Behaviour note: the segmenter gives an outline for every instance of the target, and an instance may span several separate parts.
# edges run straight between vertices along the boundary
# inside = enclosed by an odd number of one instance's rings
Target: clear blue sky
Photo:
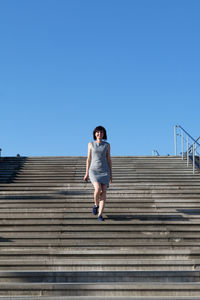
[[[163,155],[174,154],[173,135],[173,125],[180,124],[196,139],[200,134],[200,0],[0,0],[0,146],[3,150],[2,156],[14,156],[18,153],[26,156],[49,155],[87,155],[87,143],[92,140],[92,129],[98,125],[106,126],[108,139],[111,144],[112,155],[152,155],[152,149],[156,149]]]

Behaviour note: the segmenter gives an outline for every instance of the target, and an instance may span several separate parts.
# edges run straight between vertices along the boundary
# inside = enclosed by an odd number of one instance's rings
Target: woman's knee
[[[103,198],[106,197],[106,190],[102,190],[104,191],[101,191],[101,195]]]
[[[102,183],[101,188],[102,193],[106,193],[107,190],[107,186],[103,184]]]
[[[101,187],[97,182],[95,185],[94,183],[95,194],[100,194],[101,192]]]
[[[101,187],[101,196],[102,198],[106,198],[107,186],[103,185]]]

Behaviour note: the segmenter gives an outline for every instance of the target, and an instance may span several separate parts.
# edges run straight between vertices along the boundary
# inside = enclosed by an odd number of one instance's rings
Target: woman
[[[101,126],[99,126],[94,129],[93,134],[94,142],[90,142],[88,145],[88,156],[86,166],[86,173],[83,180],[87,181],[89,177],[94,187],[94,206],[92,211],[94,215],[98,215],[98,221],[104,221],[103,215],[102,216],[106,200],[106,194],[107,188],[112,181],[112,167],[110,153],[110,144],[102,140],[107,140],[107,136],[105,128]]]

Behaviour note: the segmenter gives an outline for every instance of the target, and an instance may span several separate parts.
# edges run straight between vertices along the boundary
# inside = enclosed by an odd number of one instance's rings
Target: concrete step
[[[133,170],[128,173],[121,170],[120,173],[115,173],[113,170],[114,179],[131,179],[144,177],[144,179],[146,178],[150,180],[153,179],[159,179],[159,175],[162,178],[176,178],[181,180],[183,178],[188,179],[192,181],[192,178],[197,179],[198,175],[198,173],[193,174],[191,171],[189,173],[187,170],[183,170],[177,171],[178,170],[169,171],[165,170],[155,171],[152,172],[150,168],[149,171],[142,171],[138,172],[134,171]],[[80,180],[82,181],[85,173],[85,170],[77,170],[75,174],[75,172],[68,172],[60,170],[46,172],[48,171],[35,170],[35,172],[30,172],[26,170],[26,171],[18,173],[15,177],[18,179],[25,179],[26,174],[28,176],[27,179],[32,178],[36,178],[38,173],[38,177],[52,179],[54,176],[54,179],[59,178],[57,179],[63,178],[70,179],[70,176],[74,176],[75,179]],[[5,174],[0,175],[3,176],[7,174]]]
[[[179,203],[180,202],[173,203],[167,202],[163,203],[149,202],[148,205],[148,211],[145,204],[146,203],[139,203],[135,202],[135,205],[131,205],[127,202],[122,204],[118,202],[107,203],[106,211],[112,210],[116,212],[119,211],[144,211],[145,207],[148,212],[157,210],[161,212],[165,210],[180,210],[180,212],[187,214],[192,214],[199,213],[200,203],[196,204],[195,201],[190,204],[189,202]],[[16,212],[25,211],[31,211],[38,208],[38,211],[42,211],[48,208],[48,212],[54,209],[55,212],[60,210],[64,208],[68,211],[75,211],[79,210],[87,212],[91,210],[91,203],[85,202],[81,203],[80,201],[76,203],[70,202],[61,202],[57,203],[51,200],[51,203],[44,202],[40,201],[34,201],[34,203],[30,204],[26,201],[21,201],[11,202],[11,201],[7,204],[0,201],[0,204],[2,208],[2,211],[6,209],[6,211],[11,212],[12,210]],[[126,207],[129,205],[129,208]],[[171,209],[168,207],[172,207]]]
[[[192,169],[186,167],[182,168],[177,166],[172,168],[161,167],[153,168],[145,166],[142,168],[132,167],[132,168],[124,166],[123,168],[117,167],[113,167],[113,173],[116,177],[120,176],[130,176],[130,177],[143,174],[144,175],[150,176],[151,172],[155,176],[160,174],[164,176],[169,174],[172,175],[176,175],[176,174],[181,176],[185,174],[185,175],[189,177],[193,177],[197,176],[198,172],[196,169],[195,173],[194,175]],[[85,166],[81,167],[82,166],[78,166],[75,168],[69,166],[67,167],[61,167],[53,168],[51,167],[47,168],[47,167],[43,168],[38,166],[38,168],[31,168],[29,165],[29,168],[25,168],[21,169],[16,173],[20,178],[21,174],[23,177],[26,174],[30,176],[35,176],[37,173],[42,176],[43,175],[47,176],[50,175],[50,176],[54,174],[62,175],[66,175],[66,176],[71,174],[76,176],[79,177],[85,174]],[[11,171],[8,169],[6,170],[2,170],[1,173],[8,173]]]
[[[2,246],[0,250],[1,255],[12,255],[16,253],[17,256],[24,255],[40,255],[42,256],[47,255],[48,257],[52,255],[57,255],[57,257],[65,255],[65,257],[90,258],[97,257],[104,258],[115,258],[132,258],[136,256],[136,258],[146,256],[146,258],[152,257],[157,258],[161,257],[174,258],[172,257],[185,259],[196,258],[200,255],[200,247],[170,247],[172,246],[164,247],[160,246],[144,247],[123,247],[119,245],[118,247],[112,247],[108,246],[106,247],[82,247],[84,246],[74,248],[66,247],[41,247],[43,246],[35,247],[30,245],[29,247],[16,247],[10,248]],[[14,249],[14,252],[11,250]]]
[[[140,219],[143,220],[153,220],[157,221],[161,220],[188,221],[200,221],[199,211],[194,212],[194,210],[190,211],[185,210],[173,211],[168,210],[162,211],[158,209],[154,210],[149,209],[149,211],[134,211],[122,209],[108,209],[104,212],[105,222],[122,221],[132,221]],[[35,212],[37,211],[32,211],[25,209],[23,212],[19,211],[16,212],[10,211],[0,213],[0,220],[10,219],[48,219],[52,218],[57,219],[74,219],[81,220],[81,219],[85,220],[90,219],[94,220],[94,216],[91,215],[90,209],[81,209],[81,212],[75,209],[74,208],[75,212],[70,212],[70,210],[66,208],[66,212],[55,212],[49,210],[48,212],[43,211]]]
[[[105,213],[123,213],[125,212],[137,215],[143,214],[146,215],[154,213],[157,214],[166,214],[164,213],[171,214],[169,213],[174,214],[180,213],[182,215],[200,215],[200,209],[195,207],[196,208],[189,209],[191,208],[178,208],[176,207],[172,208],[168,207],[162,208],[158,206],[155,204],[145,208],[146,207],[127,207],[121,204],[122,205],[118,207],[114,207],[111,205],[106,207]],[[0,219],[3,214],[15,214],[13,215],[19,214],[17,215],[26,214],[35,214],[33,213],[44,214],[55,213],[55,217],[61,213],[71,213],[71,216],[75,216],[76,217],[78,213],[81,217],[82,214],[90,214],[89,217],[91,214],[91,206],[93,205],[87,205],[87,207],[83,207],[79,205],[70,207],[69,208],[68,203],[66,203],[64,207],[66,208],[63,211],[63,207],[56,207],[52,208],[48,207],[49,208],[43,208],[38,206],[38,208],[33,208],[29,207],[27,208],[23,207],[11,208],[4,208],[2,207],[0,215]]]
[[[151,185],[148,183],[143,183],[143,185],[138,184],[140,183],[135,182],[131,183],[129,180],[129,186],[125,183],[121,183],[116,184],[116,182],[111,185],[108,189],[107,191],[109,192],[114,191],[120,191],[124,192],[126,190],[130,190],[133,192],[138,190],[140,191],[145,190],[149,191],[160,190],[170,190],[170,188],[175,191],[182,190],[184,191],[188,189],[188,190],[192,191],[192,189],[200,190],[199,189],[199,181],[195,183],[191,181],[192,182],[182,182],[182,185],[179,185],[176,181],[176,185],[173,179],[169,182],[161,183],[151,183]],[[57,181],[55,182],[51,182],[52,186],[53,187],[57,187],[63,189],[68,189],[84,191],[84,190],[88,191],[92,191],[93,187],[91,183],[87,183],[82,181],[78,182],[73,181],[69,182],[63,182]],[[38,182],[32,182],[32,184],[29,182],[18,182],[6,184],[1,183],[0,185],[1,189],[11,187],[9,188],[25,187],[29,187],[33,186],[33,187],[37,186],[42,187],[50,187],[47,182],[40,182],[36,181]]]
[[[52,193],[51,195],[46,194],[41,194],[37,193],[37,195],[33,194],[27,195],[19,195],[21,194],[16,195],[4,193],[5,194],[0,195],[0,205],[8,204],[8,208],[11,205],[16,205],[20,207],[20,204],[30,204],[30,208],[33,205],[44,205],[46,206],[49,202],[50,208],[52,204],[53,205],[58,207],[62,205],[69,207],[86,207],[91,208],[93,204],[92,193],[90,195],[84,194],[71,194],[67,196],[63,193],[56,195]],[[120,196],[114,194],[110,194],[107,203],[106,207],[120,207],[118,206],[127,207],[155,207],[179,207],[183,206],[187,207],[191,205],[191,208],[198,208],[200,203],[198,196],[188,197],[191,195],[182,195],[182,197],[177,197],[174,194],[173,197],[166,197],[162,195],[162,199],[158,197],[154,197],[146,196],[141,198],[135,195],[134,196],[127,194],[123,198]]]
[[[165,283],[167,284],[161,283],[98,283],[100,284],[94,283],[28,283],[30,284],[22,283],[1,283],[0,290],[0,295],[15,296],[49,296],[96,296],[97,293],[100,296],[108,296],[106,297],[114,296],[120,297],[127,296],[193,296],[199,296],[200,292],[200,287],[199,283]]]
[[[93,225],[99,224],[99,227],[103,223],[114,225],[117,221],[121,225],[122,225],[128,222],[131,224],[140,224],[145,221],[147,225],[151,224],[152,225],[154,221],[159,225],[167,225],[173,222],[173,225],[178,225],[186,223],[189,225],[187,226],[200,224],[200,216],[193,216],[177,214],[170,214],[172,215],[164,214],[158,214],[154,213],[148,214],[121,214],[109,214],[105,212],[103,216],[104,216],[104,222],[100,223],[97,219],[97,217],[93,216],[89,213],[77,214],[73,215],[69,213],[57,214],[45,213],[47,214],[31,214],[27,213],[21,214],[9,214],[1,215],[0,224],[4,226],[7,222],[7,225],[20,225],[23,220],[24,225],[33,225],[40,222],[40,225],[48,223],[52,225],[65,225],[82,224]]]
[[[84,235],[84,233],[92,233],[103,234],[117,233],[122,234],[139,234],[154,235],[154,234],[166,236],[170,234],[172,236],[180,236],[185,234],[190,236],[195,235],[200,232],[200,225],[195,223],[191,224],[177,224],[175,225],[171,224],[167,225],[159,224],[149,224],[145,225],[137,224],[128,224],[126,223],[122,226],[118,224],[108,224],[104,223],[99,226],[99,223],[95,223],[90,226],[88,224],[74,225],[62,224],[58,225],[54,224],[42,225],[37,223],[37,224],[25,226],[24,224],[18,225],[13,226],[13,224],[9,225],[1,225],[0,230],[0,234],[5,236],[7,234],[26,233],[30,234],[31,233],[35,234],[42,233],[46,233],[50,232],[53,236],[54,232],[62,234],[68,233],[75,234],[74,236],[79,233]]]
[[[0,271],[0,283],[30,283],[58,283],[99,283],[126,283],[130,282],[135,283],[150,283],[154,282],[165,283],[181,283],[199,282],[200,276],[200,271],[135,271],[54,271],[50,272],[46,271]]]
[[[181,198],[174,195],[173,196],[174,199],[164,197],[160,203],[158,197],[153,198],[148,195],[141,199],[138,197],[131,198],[128,194],[127,197],[122,198],[121,194],[119,195],[110,194],[107,203],[107,208],[110,210],[112,207],[115,212],[117,208],[121,208],[134,211],[134,208],[137,212],[140,209],[144,211],[150,211],[151,208],[154,209],[170,210],[175,211],[176,208],[185,206],[188,213],[190,210],[189,204],[196,207],[191,207],[191,214],[193,210],[194,212],[198,212],[199,208],[198,207],[200,203],[196,197],[192,198],[186,197]],[[3,205],[7,203],[8,205],[8,210],[11,210],[13,205],[15,205],[17,211],[18,207],[22,212],[23,210],[21,206],[20,208],[20,204],[28,204],[31,200],[33,201],[32,205],[42,205],[50,204],[49,211],[52,210],[51,205],[53,205],[61,211],[60,207],[62,205],[67,208],[74,208],[77,213],[76,208],[79,208],[81,214],[82,209],[87,208],[91,211],[93,204],[93,194],[76,195],[78,196],[72,195],[62,197],[62,193],[60,193],[60,197],[56,198],[55,194],[51,196],[47,194],[43,197],[43,195],[39,195],[34,197],[33,195],[5,195],[0,198],[0,203],[4,211]],[[31,209],[31,204],[29,209],[33,212],[34,208]],[[38,207],[38,209],[42,211],[42,208]],[[15,210],[13,207],[13,211]]]
[[[1,199],[11,195],[19,197],[24,195],[29,196],[43,196],[47,197],[52,198],[52,196],[56,197],[55,193],[58,194],[58,198],[62,198],[67,199],[74,196],[86,198],[91,201],[94,201],[90,198],[92,198],[93,192],[88,193],[85,191],[80,192],[78,191],[68,191],[68,189],[54,188],[43,188],[38,187],[34,188],[32,187],[16,188],[15,191],[9,187],[0,191],[0,195]],[[189,191],[181,191],[177,192],[172,190],[172,191],[161,192],[141,191],[135,192],[134,196],[135,200],[137,198],[167,198],[169,199],[173,197],[175,199],[186,198],[198,199],[200,196],[200,192],[198,191],[193,193]],[[114,198],[112,197],[124,199],[131,196],[134,192],[130,190],[123,191],[109,191],[107,194],[109,198]]]
[[[26,202],[31,204],[32,202],[53,203],[57,202],[60,203],[74,203],[72,204],[81,203],[86,203],[91,206],[93,203],[93,192],[89,192],[83,191],[82,192],[76,191],[68,191],[52,192],[50,193],[46,192],[38,193],[40,192],[30,193],[26,192],[26,194],[18,192],[14,193],[11,191],[7,192],[2,192],[0,196],[0,203],[11,203]],[[162,194],[162,197],[160,197],[156,194],[144,194],[142,198],[140,194],[132,194],[130,193],[122,195],[121,193],[106,193],[110,197],[107,200],[107,205],[111,204],[120,203],[123,205],[127,205],[133,206],[138,203],[144,204],[147,203],[147,207],[150,204],[154,204],[158,205],[164,203],[169,203],[172,205],[178,203],[190,203],[200,204],[198,194],[186,194],[182,193],[180,198],[180,193],[167,196],[166,194]]]
[[[59,251],[59,247],[38,247],[30,246],[25,248],[23,247],[1,247],[0,249],[1,259],[6,261],[15,259],[19,259],[19,261],[25,260],[36,261],[37,259],[47,261],[45,260],[49,260],[66,259],[72,259],[72,261],[75,257],[78,259],[88,259],[95,258],[98,253],[94,254],[96,252],[93,248],[93,253],[90,257],[89,254],[84,254],[80,252],[76,251],[78,247],[74,248],[74,253],[78,253],[76,255],[72,254],[67,254],[63,252]],[[174,248],[175,251],[177,248],[177,253],[170,254],[169,247],[165,247],[167,251],[168,249],[168,253],[154,253],[158,249],[152,247],[148,253],[148,251],[139,253],[132,253],[131,251],[127,253],[127,255],[121,253],[118,248],[118,253],[112,255],[111,252],[114,248],[110,248],[110,254],[108,250],[105,254],[100,253],[98,258],[102,260],[105,259],[123,259],[125,258],[130,260],[132,259],[136,260],[137,259],[145,259],[171,260],[169,261],[178,260],[183,261],[188,259],[195,260],[200,260],[200,253],[196,254],[193,249],[195,247],[191,247],[192,254],[181,254],[181,249],[182,251],[184,247]],[[63,249],[68,249],[67,247],[63,247]],[[89,253],[90,248],[88,248]]]
[[[165,261],[162,259],[116,259],[98,259],[94,258],[92,259],[88,259],[84,258],[84,260],[75,258],[74,259],[62,258],[53,259],[51,258],[32,260],[30,258],[18,259],[10,258],[9,260],[3,259],[0,260],[0,271],[15,270],[19,271],[24,270],[36,270],[65,271],[81,271],[79,272],[88,271],[150,271],[200,271],[200,260],[196,259],[174,260],[169,259]],[[198,281],[200,278],[198,272]]]
[[[199,300],[199,297],[191,296],[152,296],[154,297],[148,296],[121,296],[123,297],[117,296],[108,296],[110,297],[104,296],[54,296],[46,296],[48,297],[42,296],[16,296],[12,297],[8,296],[9,297],[1,297],[1,300]]]
[[[193,220],[185,218],[176,217],[170,218],[166,215],[167,216],[146,216],[136,217],[127,215],[123,216],[124,215],[115,216],[107,218],[105,213],[105,222],[100,223],[97,218],[93,217],[89,219],[77,218],[63,218],[55,219],[52,217],[40,219],[41,218],[32,218],[34,219],[26,218],[17,219],[13,218],[5,218],[0,221],[0,226],[4,226],[13,225],[11,226],[22,225],[26,226],[35,225],[50,225],[48,226],[57,225],[62,225],[64,226],[69,225],[74,226],[72,225],[90,226],[94,226],[98,224],[98,226],[103,226],[103,224],[112,225],[116,224],[117,225],[126,226],[128,221],[130,225],[141,225],[144,221],[146,225],[155,225],[161,226],[161,225],[165,226],[172,225],[177,226],[175,225],[182,226],[189,226],[193,225],[200,226],[200,220],[193,219]]]
[[[126,238],[138,240],[139,239],[154,239],[156,240],[161,238],[170,239],[185,239],[189,238],[190,240],[195,238],[196,240],[200,239],[200,231],[193,232],[195,231],[182,232],[184,231],[179,232],[175,231],[176,232],[164,231],[157,231],[155,228],[154,231],[134,232],[126,231],[117,232],[116,230],[110,231],[105,230],[91,231],[81,231],[81,225],[79,231],[62,232],[58,231],[44,231],[44,229],[40,231],[29,231],[23,231],[5,232],[1,232],[0,242],[3,239],[10,239],[14,240],[19,239],[50,239],[83,239],[94,238],[94,233],[96,233],[96,238],[101,239],[103,238],[108,239],[112,239],[116,238],[121,239],[126,239]]]
[[[47,239],[42,238],[34,239],[33,238],[27,239],[28,238],[20,239],[10,239],[2,237],[0,246],[11,246],[11,241],[13,246],[23,246],[23,247],[31,245],[34,246],[45,246],[76,247],[96,247],[94,246],[103,247],[109,246],[112,247],[118,247],[119,243],[127,247],[135,247],[142,246],[147,247],[158,246],[162,246],[164,247],[169,246],[173,247],[175,246],[190,247],[194,246],[199,247],[200,245],[200,238],[158,238],[156,239],[152,238],[128,239],[124,238],[124,239],[120,238],[116,239],[103,238],[95,239],[96,238],[81,239],[77,240],[72,238],[66,239],[61,237],[57,239],[51,239],[47,238]]]

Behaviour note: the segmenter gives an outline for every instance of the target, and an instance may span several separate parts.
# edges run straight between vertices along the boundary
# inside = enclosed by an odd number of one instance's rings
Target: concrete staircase
[[[187,168],[186,163],[179,157],[113,157],[113,182],[108,191],[108,198],[104,216],[106,222],[98,222],[91,212],[93,204],[93,190],[91,184],[83,182],[86,157],[20,157],[18,158],[0,158],[0,299],[12,300],[61,299],[92,299],[97,300],[118,299],[174,299],[200,299],[200,174],[193,175],[191,167]]]

